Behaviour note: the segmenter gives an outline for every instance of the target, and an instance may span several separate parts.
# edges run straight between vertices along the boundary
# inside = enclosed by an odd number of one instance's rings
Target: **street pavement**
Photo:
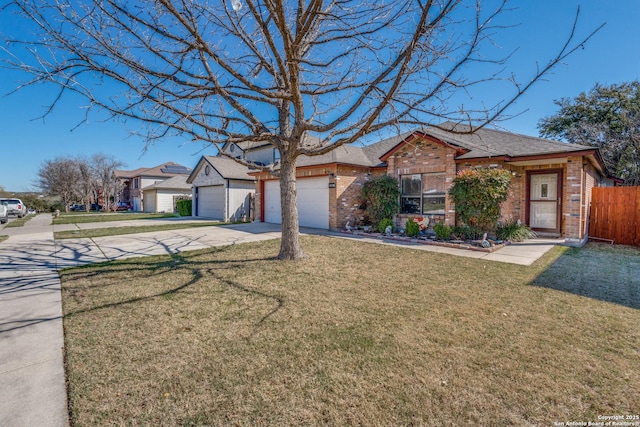
[[[58,273],[60,269],[100,262],[141,256],[158,255],[279,238],[281,226],[267,223],[251,223],[210,227],[205,227],[104,237],[53,240],[53,231],[95,228],[132,226],[202,220],[175,219],[159,220],[140,220],[71,225],[51,225],[51,214],[39,214],[22,227],[0,228],[0,235],[10,235],[9,239],[0,244],[0,427],[29,427],[33,426],[64,427],[69,425],[63,357],[63,335],[60,279]],[[329,235],[337,238],[356,239],[371,243],[404,246],[408,248],[524,265],[529,265],[561,241],[537,239],[510,245],[492,253],[479,252],[444,247],[394,241],[373,237],[302,228],[300,233]]]

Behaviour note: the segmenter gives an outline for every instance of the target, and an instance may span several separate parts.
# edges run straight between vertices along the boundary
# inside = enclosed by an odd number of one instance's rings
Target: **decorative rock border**
[[[462,242],[458,243],[438,241],[427,239],[418,239],[401,236],[388,236],[378,233],[371,233],[356,231],[340,230],[341,233],[366,237],[376,238],[382,240],[398,241],[400,242],[436,246],[467,250],[491,253],[512,243],[508,241],[486,248],[475,246],[469,243]]]

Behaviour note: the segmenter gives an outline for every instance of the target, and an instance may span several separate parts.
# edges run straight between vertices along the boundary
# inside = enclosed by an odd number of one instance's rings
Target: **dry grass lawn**
[[[471,426],[552,425],[556,421],[596,421],[598,415],[637,414],[640,407],[640,309],[544,287],[536,278],[568,250],[557,247],[530,268],[313,235],[302,240],[309,259],[297,263],[277,261],[278,240],[161,257],[141,258],[63,272],[64,323],[71,412],[74,426],[113,425],[251,425],[378,425]],[[572,280],[560,269],[552,273],[554,280]]]

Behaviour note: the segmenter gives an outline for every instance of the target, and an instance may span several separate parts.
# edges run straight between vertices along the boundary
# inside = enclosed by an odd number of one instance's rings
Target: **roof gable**
[[[193,183],[202,170],[208,166],[213,169],[222,179],[231,179],[252,181],[255,179],[248,174],[253,170],[248,167],[239,163],[236,161],[227,157],[221,156],[202,156],[197,165],[187,179],[187,183]]]

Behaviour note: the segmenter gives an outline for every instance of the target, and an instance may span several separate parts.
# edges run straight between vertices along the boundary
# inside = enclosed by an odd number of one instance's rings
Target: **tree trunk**
[[[298,260],[304,257],[299,238],[299,224],[297,204],[295,158],[281,157],[280,184],[281,207],[282,221],[282,235],[280,251],[278,258],[282,260]]]

